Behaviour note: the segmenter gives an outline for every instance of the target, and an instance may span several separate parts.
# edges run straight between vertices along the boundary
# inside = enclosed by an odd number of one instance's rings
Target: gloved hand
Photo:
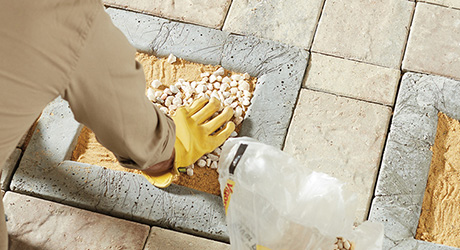
[[[173,180],[175,176],[179,174],[179,169],[190,165],[197,161],[203,155],[211,152],[223,143],[235,129],[235,123],[229,122],[220,130],[213,134],[218,129],[223,126],[226,122],[230,120],[233,115],[233,110],[229,107],[225,108],[222,113],[210,120],[211,116],[219,110],[221,104],[216,98],[212,98],[209,102],[206,98],[200,98],[193,103],[190,107],[180,107],[172,117],[175,123],[176,128],[175,155],[174,167],[171,171],[159,176],[150,176],[144,173],[144,176],[154,185],[161,188],[169,186]]]

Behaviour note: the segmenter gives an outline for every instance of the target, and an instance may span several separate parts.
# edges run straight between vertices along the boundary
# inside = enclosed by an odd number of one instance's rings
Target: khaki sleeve
[[[142,67],[135,59],[135,50],[120,31],[113,25],[111,19],[102,9],[95,19],[94,24],[88,35],[87,40],[71,79],[71,83],[65,91],[64,98],[68,101],[77,121],[83,123],[95,133],[99,142],[114,153],[125,167],[143,170],[157,163],[170,159],[173,151],[175,139],[175,129],[174,122],[149,101],[145,95],[145,79]]]

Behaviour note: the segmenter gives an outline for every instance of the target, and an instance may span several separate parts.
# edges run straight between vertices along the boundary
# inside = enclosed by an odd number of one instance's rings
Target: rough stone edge
[[[308,63],[309,53],[305,50],[273,41],[252,37],[248,37],[231,34],[225,45],[222,61],[222,66],[227,69],[239,72],[248,72],[249,74],[258,78],[257,84],[252,101],[253,103],[250,107],[247,113],[240,132],[240,136],[248,136],[281,149],[283,148],[292,117]]]
[[[165,190],[154,188],[143,176],[65,160],[70,159],[70,154],[75,146],[76,140],[82,125],[75,121],[67,102],[58,97],[45,110],[17,171],[13,177],[10,187],[12,191],[50,200],[64,204],[148,224],[174,229],[183,232],[221,241],[228,242],[226,231],[225,215],[222,202],[219,196],[193,190],[182,186],[174,185]],[[163,211],[159,216],[154,209],[161,211],[162,206],[146,203],[153,196],[156,202],[159,196],[164,198],[158,202],[172,204],[173,212]],[[187,219],[193,206],[201,208],[195,210],[191,220]],[[184,212],[181,216],[176,216],[180,211]]]
[[[446,82],[456,83],[460,92],[460,82],[444,76],[440,76],[428,75],[423,73],[407,72],[402,76],[402,79],[397,101],[395,105],[395,112],[387,140],[387,144],[384,150],[384,155],[382,159],[382,166],[379,171],[376,186],[375,196],[372,201],[369,217],[369,221],[376,221],[375,214],[379,214],[378,209],[385,210],[385,208],[387,213],[396,214],[402,213],[398,210],[407,211],[409,210],[416,215],[418,224],[419,219],[429,172],[429,168],[431,164],[431,152],[428,156],[420,147],[427,147],[427,144],[433,145],[436,132],[438,119],[437,112],[441,111],[458,120],[460,117],[460,107],[456,107],[457,112],[447,111],[446,99],[441,91],[445,88],[443,82],[441,90],[431,79],[436,78]],[[382,179],[388,178],[385,174],[385,163],[391,161],[393,157],[388,153],[387,148],[393,137],[416,139],[418,143],[409,143],[404,146],[412,148],[419,147],[415,149],[426,155],[423,162],[429,167],[419,170],[424,177],[422,184],[423,189],[419,190],[416,195],[422,197],[416,203],[396,208],[388,208],[377,203],[379,199],[389,198],[390,199],[410,195],[406,192],[400,193],[386,193],[379,190],[390,183],[382,183]],[[408,99],[418,97],[418,91],[410,91],[417,87],[426,95],[433,97],[432,102],[428,103],[418,102],[418,109],[413,110],[409,110],[409,113],[416,113],[427,114],[431,112],[436,112],[436,115],[426,115],[427,119],[431,122],[431,132],[423,133],[417,138],[410,134],[405,134],[394,127],[394,121],[397,120],[399,113],[403,111],[404,105]],[[404,236],[400,234],[401,238],[391,240],[385,234],[384,241],[384,245],[394,245],[388,249],[417,249],[444,250],[459,249],[457,248],[414,239],[417,227],[416,225],[409,235]],[[394,221],[386,219],[379,221],[385,225],[385,231],[393,231]],[[423,78],[427,83],[421,87],[418,81]],[[419,120],[416,128],[420,128],[425,120]],[[409,206],[416,206],[416,211],[413,211]],[[425,90],[431,85],[436,85],[431,89]],[[410,97],[402,99],[406,93]],[[404,181],[413,182],[412,178]],[[406,191],[411,190],[407,186]],[[413,81],[412,77],[417,79]],[[447,90],[446,93],[452,93]],[[402,137],[399,133],[403,133]],[[411,128],[412,132],[415,129]]]
[[[15,170],[22,153],[22,150],[18,148],[15,148],[11,155],[9,156],[4,164],[3,168],[0,168],[2,172],[1,173],[1,177],[0,181],[1,185],[1,190],[7,190],[8,187],[11,181],[14,170]]]

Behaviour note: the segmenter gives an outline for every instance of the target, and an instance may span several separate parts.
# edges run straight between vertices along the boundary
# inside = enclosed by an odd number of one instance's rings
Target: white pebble
[[[218,94],[217,95],[217,91],[215,91],[211,93],[210,97],[213,98],[213,97],[219,100],[220,102],[221,100]]]
[[[218,75],[217,77],[217,81],[221,82],[222,80],[222,76]]]
[[[208,82],[209,80],[209,78],[207,77],[203,77],[202,80],[204,82]]]
[[[214,152],[215,153],[218,155],[220,155],[222,151],[222,149],[218,147],[218,148],[215,149]]]
[[[164,93],[166,93],[168,95],[172,95],[172,91],[168,88],[167,87],[164,91]]]
[[[233,87],[234,87],[238,86],[238,82],[236,81],[232,81],[231,83],[230,81],[230,86]]]
[[[344,241],[344,244],[343,244],[346,249],[348,250],[352,247],[351,246],[348,240]]]
[[[214,83],[217,79],[218,78],[214,75],[211,75],[209,78],[209,82],[212,83]]]
[[[206,165],[206,161],[202,159],[200,159],[199,161],[198,159],[197,165],[200,167],[205,167]]]
[[[226,99],[227,98],[231,96],[231,93],[227,91],[225,91],[224,93],[223,91],[223,95]]]
[[[231,77],[232,80],[236,81],[240,81],[242,79],[241,75],[235,74],[234,73]]]
[[[183,98],[183,93],[182,92],[178,92],[175,96],[177,98]]]
[[[153,80],[151,84],[152,87],[157,89],[158,88],[163,84],[158,80]]]
[[[213,154],[207,154],[208,159],[211,159],[213,161],[218,161],[219,159],[219,157]]]
[[[245,91],[243,90],[249,91],[250,87],[249,83],[243,80],[239,81],[238,84],[239,86],[238,87],[239,89]]]
[[[210,90],[208,90],[204,93],[208,95],[208,96],[212,94],[212,91]]]
[[[226,83],[224,83],[220,85],[220,90],[222,91],[226,91],[230,86]]]
[[[234,109],[240,104],[238,102],[234,102],[229,106]]]
[[[250,100],[246,99],[244,99],[242,103],[244,106],[249,106],[251,104]]]
[[[238,125],[242,123],[243,119],[243,117],[239,117],[234,120],[235,125]]]
[[[229,77],[225,76],[222,80],[222,83],[225,83],[230,84],[231,83],[231,79]]]
[[[175,105],[171,105],[168,107],[170,111],[173,111],[177,109],[178,107]]]
[[[196,88],[196,92],[198,93],[202,93],[206,91],[207,89],[208,88],[204,85],[198,85]]]
[[[214,88],[216,89],[220,89],[221,85],[219,82],[215,82],[214,84]]]
[[[169,88],[173,94],[175,94],[179,92],[179,90],[175,85],[171,85]]]
[[[183,85],[181,82],[176,82],[175,86],[179,89],[182,89]]]
[[[214,88],[213,84],[208,84],[206,85],[208,90],[213,90]]]
[[[155,93],[155,97],[158,98],[160,98],[163,94],[163,92],[161,91],[156,91]]]
[[[237,98],[241,98],[242,96],[242,91],[238,91],[236,94],[236,96]]]
[[[235,131],[233,131],[230,136],[230,137],[234,137],[238,136],[238,133]]]
[[[195,82],[194,80],[191,84],[191,88],[193,89],[196,88],[197,84],[196,80]]]
[[[165,99],[169,96],[165,93],[164,92],[160,98],[163,100],[167,100]]]
[[[171,64],[174,64],[172,63],[176,62],[176,57],[172,54],[170,54],[167,59],[167,62]]]
[[[169,110],[167,110],[169,109],[165,107],[161,107],[160,109],[163,113],[167,114]]]
[[[239,105],[238,107],[236,107],[234,114],[235,117],[238,118],[242,116],[243,110]]]
[[[243,89],[243,94],[245,97],[249,97],[249,99],[252,95],[251,92],[244,90]]]
[[[231,94],[236,95],[238,92],[238,88],[234,87],[230,89]]]
[[[212,160],[208,158],[206,160],[206,166],[210,167],[210,166],[212,162]]]
[[[205,77],[209,77],[210,75],[210,73],[208,72],[203,72],[205,73],[201,73],[200,76],[200,77],[204,78]]]
[[[225,100],[225,98],[222,93],[222,92],[219,91],[218,93],[219,97],[219,99],[221,102]]]
[[[150,87],[147,91],[147,96],[150,101],[154,101],[156,99],[154,90],[151,88]]]
[[[234,97],[230,97],[224,100],[224,105],[228,106],[232,104],[234,100]]]
[[[212,168],[210,169],[217,169],[217,162],[213,161],[215,162],[212,162],[210,167]]]
[[[165,106],[169,107],[171,104],[172,106],[173,100],[176,98],[172,96],[168,96],[165,101]]]
[[[176,106],[181,106],[182,104],[182,99],[181,98],[177,98],[177,97],[173,99],[172,104]]]
[[[224,75],[225,73],[225,69],[222,67],[218,68],[213,74],[213,75],[220,76]]]
[[[187,175],[192,176],[193,176],[193,169],[191,168],[187,168]]]
[[[246,80],[250,79],[250,75],[248,73],[244,73],[243,76],[244,79]]]
[[[156,98],[156,102],[161,104],[165,103],[163,102],[165,101],[160,98]]]

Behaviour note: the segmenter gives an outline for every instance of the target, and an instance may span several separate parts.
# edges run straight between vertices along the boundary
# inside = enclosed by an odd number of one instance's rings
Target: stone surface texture
[[[391,112],[390,108],[384,106],[308,90],[302,90],[299,99],[289,131],[286,142],[285,151],[289,153],[313,170],[326,173],[347,183],[347,189],[358,196],[358,208],[355,221],[360,222],[366,219],[374,188],[374,183],[376,178]]]
[[[170,21],[166,19],[151,16],[112,8],[109,8],[105,11],[110,15],[113,22],[125,35],[133,46],[140,51],[154,55],[158,57],[167,57],[170,53],[180,58],[199,63],[217,65],[221,62],[223,48],[228,35],[227,33],[221,31],[199,26]]]
[[[379,0],[375,1],[361,0],[339,1],[341,0],[327,0],[321,17],[312,47],[312,52],[320,52],[345,58],[352,59],[377,65],[399,69],[405,46],[415,2],[404,0]]]
[[[152,227],[146,244],[144,250],[168,250],[185,249],[208,250],[230,250],[230,245],[223,243],[185,234],[177,232],[156,227]]]
[[[460,80],[460,46],[460,32],[453,32],[460,29],[460,11],[430,4],[422,3],[418,3],[415,13],[413,23],[408,41],[406,53],[402,66],[404,70],[420,72],[445,76]]]
[[[137,0],[133,1],[129,0],[103,0],[104,4],[108,5],[150,14],[166,18],[210,27],[220,29],[222,26],[232,0]]]
[[[383,222],[385,228],[384,249],[456,249],[449,247],[416,240],[414,238],[419,218],[430,166],[432,153],[429,148],[434,144],[438,119],[437,115],[440,110],[456,120],[460,119],[460,104],[457,99],[460,94],[460,82],[443,77],[413,73],[406,73],[403,77],[395,107],[394,114],[383,157],[375,192],[376,197],[373,201],[370,214],[370,220]]]
[[[424,2],[436,4],[449,7],[454,8],[460,9],[460,2],[457,0],[417,0],[417,2]]]
[[[31,197],[11,192],[7,192],[4,197],[5,215],[7,219],[7,225],[9,237],[9,250],[45,249],[127,249],[142,250],[149,232],[149,226],[133,222],[115,218],[52,202]]]
[[[1,170],[1,174],[0,181],[1,190],[7,190],[16,166],[20,158],[22,152],[20,149],[16,148],[8,158],[4,164]]]
[[[283,146],[298,94],[301,87],[307,64],[309,54],[304,50],[288,46],[272,41],[259,39],[254,37],[244,37],[232,35],[228,39],[224,49],[224,55],[222,61],[222,66],[227,69],[239,72],[248,72],[250,75],[258,77],[258,81],[249,111],[246,115],[240,134],[242,136],[249,136],[263,142],[279,148]]]
[[[400,71],[395,69],[391,69],[329,56],[315,53],[312,53],[308,67],[306,78],[304,86],[311,89],[317,90],[364,100],[392,106],[395,98],[400,76]]]
[[[233,0],[230,10],[223,29],[236,34],[251,35],[281,42],[307,49],[310,48],[316,27],[322,8],[324,0],[286,0],[282,1],[274,0],[263,1],[257,0]]]

